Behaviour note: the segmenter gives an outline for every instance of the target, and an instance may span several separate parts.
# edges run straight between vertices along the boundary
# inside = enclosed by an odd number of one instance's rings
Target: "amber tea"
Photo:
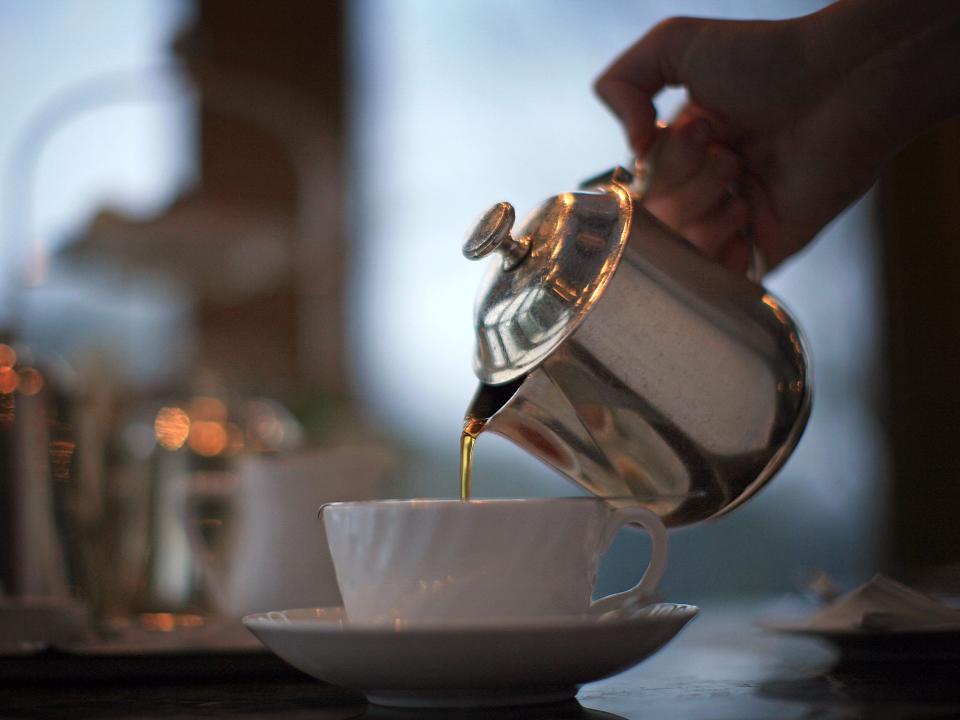
[[[460,500],[470,499],[474,447],[476,440],[487,424],[490,418],[506,404],[523,382],[523,378],[503,385],[496,386],[484,384],[480,385],[465,415],[460,441]]]
[[[460,441],[460,500],[466,500],[470,498],[473,450],[476,440],[486,424],[486,419],[472,417],[468,415],[465,419]]]

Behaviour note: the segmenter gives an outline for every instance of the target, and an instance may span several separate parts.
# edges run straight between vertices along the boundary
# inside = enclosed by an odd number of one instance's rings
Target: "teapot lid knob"
[[[463,253],[466,258],[475,260],[486,256],[495,250],[503,256],[503,270],[510,270],[517,266],[529,253],[531,245],[529,237],[524,236],[517,240],[510,234],[515,220],[515,210],[509,202],[500,202],[495,205],[481,217],[463,245]]]

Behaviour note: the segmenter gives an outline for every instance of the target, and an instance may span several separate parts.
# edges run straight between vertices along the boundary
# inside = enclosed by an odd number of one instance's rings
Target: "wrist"
[[[840,0],[824,10],[809,17],[822,72],[832,79],[832,90],[839,105],[854,117],[846,118],[873,139],[881,151],[890,154],[927,128],[960,112],[960,3],[955,0]]]

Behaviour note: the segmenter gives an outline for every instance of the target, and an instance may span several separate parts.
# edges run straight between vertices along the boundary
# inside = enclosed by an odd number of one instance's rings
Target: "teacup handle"
[[[651,541],[650,560],[640,581],[633,587],[625,591],[609,595],[592,602],[590,608],[592,613],[626,610],[649,604],[655,597],[655,590],[664,574],[667,562],[667,531],[659,517],[648,509],[637,506],[616,508],[609,516],[605,530],[603,550],[609,548],[619,530],[628,525],[639,525],[649,534]]]

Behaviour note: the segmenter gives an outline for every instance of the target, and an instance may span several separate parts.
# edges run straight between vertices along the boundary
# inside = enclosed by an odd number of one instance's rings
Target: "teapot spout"
[[[469,410],[470,416],[486,418],[486,429],[505,437],[585,488],[591,489],[590,477],[610,476],[613,470],[579,420],[574,409],[567,398],[542,368],[536,368],[519,380],[501,386],[481,385]]]

